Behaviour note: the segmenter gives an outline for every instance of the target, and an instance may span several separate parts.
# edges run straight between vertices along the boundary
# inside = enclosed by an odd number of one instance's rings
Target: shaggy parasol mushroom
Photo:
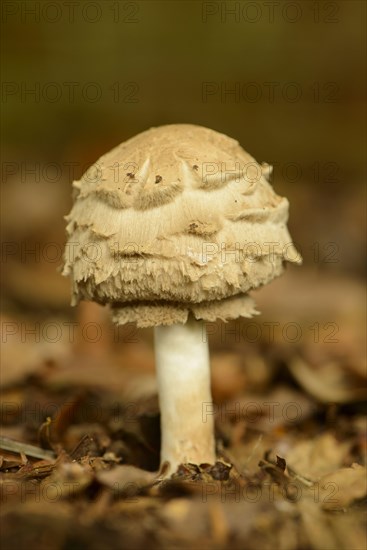
[[[288,214],[288,200],[276,195],[266,178],[269,171],[268,165],[261,167],[235,140],[209,129],[194,125],[178,124],[150,129],[123,143],[99,159],[80,181],[74,182],[76,197],[68,222],[69,245],[66,249],[64,275],[71,275],[73,288],[73,305],[83,299],[111,305],[113,320],[117,325],[135,321],[138,327],[154,327],[156,360],[161,417],[162,438],[161,461],[169,461],[172,473],[181,462],[215,463],[214,417],[204,414],[211,402],[209,356],[204,322],[249,317],[256,313],[253,300],[247,295],[248,291],[267,283],[282,272],[284,260],[299,262],[300,258],[293,246],[286,225]]]

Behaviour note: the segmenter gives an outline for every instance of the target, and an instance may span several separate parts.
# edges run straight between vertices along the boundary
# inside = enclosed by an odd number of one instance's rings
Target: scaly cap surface
[[[300,257],[293,245],[286,226],[288,215],[288,200],[277,196],[265,176],[269,173],[269,165],[262,167],[234,140],[213,130],[193,125],[177,124],[153,128],[130,139],[103,156],[73,185],[76,190],[75,203],[67,219],[68,244],[66,248],[64,274],[71,276],[73,288],[73,304],[83,299],[112,304],[114,321],[119,324],[135,321],[140,326],[152,326],[186,321],[190,311],[197,318],[211,321],[217,318],[227,320],[256,313],[253,302],[246,292],[267,283],[283,272],[283,261],[300,262]]]

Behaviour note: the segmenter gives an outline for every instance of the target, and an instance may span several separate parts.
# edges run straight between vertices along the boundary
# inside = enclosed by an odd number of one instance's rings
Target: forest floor
[[[309,274],[287,279],[289,310],[280,303],[284,283],[279,280],[259,301],[263,316],[226,325],[209,325],[214,406],[211,412],[215,418],[218,461],[215,465],[182,464],[174,475],[166,479],[159,469],[160,428],[151,332],[126,327],[116,343],[116,334],[110,326],[96,344],[92,335],[80,339],[81,327],[77,326],[76,340],[64,335],[70,319],[61,316],[39,321],[30,315],[6,314],[1,321],[7,337],[3,348],[0,469],[2,550],[75,550],[162,549],[335,550],[365,550],[366,428],[363,389],[366,377],[364,361],[364,294],[360,283],[347,280],[329,281],[313,286]],[[99,311],[87,308],[81,316],[84,324],[108,325]],[[62,326],[63,338],[54,336]]]

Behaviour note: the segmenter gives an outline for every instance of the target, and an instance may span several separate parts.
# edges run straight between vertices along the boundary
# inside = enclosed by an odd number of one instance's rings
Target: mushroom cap
[[[76,197],[72,210],[66,218],[69,238],[65,253],[64,275],[71,275],[74,305],[81,299],[111,304],[113,311],[113,319],[118,325],[133,321],[140,326],[153,326],[186,321],[190,311],[196,318],[212,321],[218,318],[227,320],[256,313],[253,302],[246,292],[267,283],[282,273],[284,261],[300,263],[301,259],[294,247],[286,226],[288,215],[288,200],[277,196],[266,178],[269,173],[269,164],[262,167],[234,140],[225,135],[203,127],[185,124],[175,124],[150,129],[124,142],[102,157],[73,185]]]

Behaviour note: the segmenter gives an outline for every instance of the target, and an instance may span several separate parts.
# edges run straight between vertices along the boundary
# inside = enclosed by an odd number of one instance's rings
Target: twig
[[[45,450],[39,447],[31,445],[26,443],[20,442],[4,436],[0,436],[0,448],[7,451],[20,453],[21,454],[23,453],[31,457],[43,459],[49,459],[53,460],[57,457],[54,452],[50,450]]]

